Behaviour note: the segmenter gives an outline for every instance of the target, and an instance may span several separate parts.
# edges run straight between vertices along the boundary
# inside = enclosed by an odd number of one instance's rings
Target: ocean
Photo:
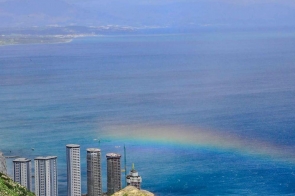
[[[295,33],[286,31],[259,31],[202,31],[191,34],[180,34],[105,36],[78,38],[69,43],[4,46],[0,47],[0,150],[7,156],[19,156],[33,159],[37,156],[58,155],[59,196],[66,196],[66,144],[81,144],[82,193],[86,193],[86,148],[95,147],[102,149],[103,190],[106,191],[106,153],[113,152],[124,154],[123,149],[126,145],[127,171],[131,169],[132,162],[143,179],[142,188],[152,192],[158,196],[229,195],[295,195]],[[8,171],[12,176],[12,159],[7,159]],[[122,172],[122,186],[126,184]]]

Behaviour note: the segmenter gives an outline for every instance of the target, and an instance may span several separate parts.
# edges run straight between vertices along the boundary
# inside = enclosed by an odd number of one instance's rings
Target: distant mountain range
[[[295,26],[295,5],[292,0],[271,1],[263,0],[251,1],[241,0],[237,1],[231,0],[139,0],[0,0],[0,27],[24,27],[35,26],[58,25],[64,26],[69,25],[89,26],[104,25],[127,25],[137,27],[147,26],[166,27],[172,27],[217,25],[242,26],[246,25],[263,26]]]

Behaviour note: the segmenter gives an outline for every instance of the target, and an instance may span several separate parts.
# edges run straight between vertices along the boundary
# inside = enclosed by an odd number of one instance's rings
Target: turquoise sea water
[[[81,144],[82,182],[82,191],[86,194],[86,147],[98,147],[102,149],[103,187],[106,191],[106,166],[105,153],[116,152],[123,154],[123,145],[127,147],[127,165],[129,170],[133,162],[143,179],[142,188],[161,195],[291,195],[295,195],[295,152],[295,37],[293,33],[271,32],[213,32],[189,34],[133,36],[104,36],[78,39],[66,44],[22,45],[0,47],[0,148],[7,156],[16,155],[31,158],[41,155],[58,155],[59,195],[66,196],[66,180],[65,145],[71,143]],[[11,175],[11,160],[8,160],[9,170]]]

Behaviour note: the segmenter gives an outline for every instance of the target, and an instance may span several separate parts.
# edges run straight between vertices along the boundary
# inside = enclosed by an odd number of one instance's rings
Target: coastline
[[[74,39],[84,37],[94,37],[99,35],[87,34],[80,34],[78,35],[63,35],[43,36],[34,36],[28,38],[31,39],[32,39],[32,41],[28,41],[28,39],[25,39],[29,37],[27,36],[17,36],[9,37],[5,40],[1,42],[1,38],[0,41],[0,47],[10,46],[21,45],[26,45],[45,44],[60,44],[69,43],[73,41]],[[13,41],[10,40],[13,38]]]
[[[65,41],[53,42],[49,42],[35,43],[31,42],[33,43],[11,43],[5,44],[7,43],[1,44],[0,43],[0,47],[12,46],[27,45],[33,45],[48,44],[62,44],[69,43],[73,41],[73,39]]]

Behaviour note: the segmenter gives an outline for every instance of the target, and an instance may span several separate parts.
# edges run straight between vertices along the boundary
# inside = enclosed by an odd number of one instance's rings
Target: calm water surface
[[[0,47],[0,149],[7,155],[17,155],[33,159],[38,155],[58,155],[59,195],[66,196],[66,172],[65,145],[71,143],[81,144],[82,192],[86,194],[86,147],[98,147],[102,149],[103,188],[106,192],[106,166],[105,153],[116,152],[123,154],[123,145],[127,147],[127,162],[128,170],[133,162],[143,179],[142,188],[161,196],[188,195],[295,195],[295,187],[295,39],[294,34],[263,32],[247,33],[217,32],[209,33],[170,35],[124,36],[106,36],[78,39],[66,44],[22,45]],[[8,160],[10,174],[12,174],[11,160]]]

